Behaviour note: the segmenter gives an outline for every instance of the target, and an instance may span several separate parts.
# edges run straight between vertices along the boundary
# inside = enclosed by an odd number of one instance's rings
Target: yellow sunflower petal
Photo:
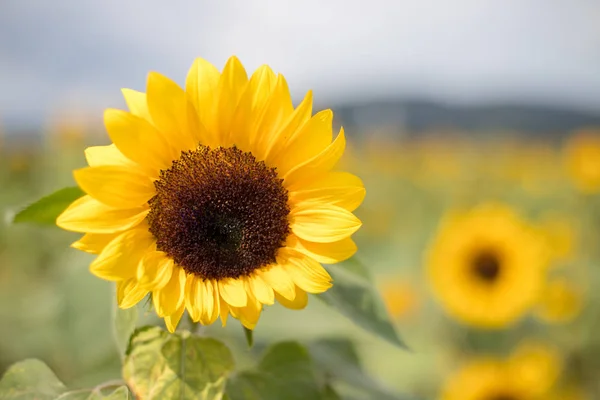
[[[130,113],[136,116],[144,119],[150,123],[152,123],[152,119],[148,110],[147,97],[145,93],[137,91],[130,89],[125,88],[121,90]]]
[[[289,193],[289,199],[291,203],[299,204],[304,201],[309,201],[337,205],[349,211],[355,210],[362,202],[366,193],[362,180],[353,174],[345,172],[336,171],[330,172],[319,178],[298,182],[291,187],[288,187]]]
[[[290,227],[293,233],[300,238],[308,241],[320,243],[329,243],[343,240],[349,237],[359,229],[361,225],[361,221],[350,212],[338,206],[306,203],[301,206],[297,206],[291,210],[291,216],[292,220]]]
[[[174,264],[173,260],[166,256],[165,252],[157,251],[152,251],[145,254],[137,270],[137,278],[141,286],[152,290],[160,289],[167,285],[172,276],[174,268]]]
[[[119,235],[108,244],[90,265],[90,271],[95,275],[103,279],[117,281],[135,277],[138,265],[147,251],[153,244],[155,240],[145,226],[129,230]]]
[[[97,167],[87,167],[74,171],[74,177],[79,186],[88,194],[93,198],[109,206],[123,209],[139,207],[145,204],[155,193],[155,189],[152,182],[148,177],[128,168],[120,166],[99,166]]]
[[[75,242],[71,244],[71,247],[86,252],[93,254],[99,254],[107,244],[120,234],[118,233],[106,234],[86,233],[82,238]]]
[[[114,144],[103,146],[93,146],[85,149],[85,154],[86,160],[89,166],[116,165],[127,166],[133,168],[138,167],[135,163],[123,155]]]
[[[175,332],[177,326],[184,312],[185,308],[183,304],[175,311],[175,312],[170,315],[164,317],[165,323],[166,326],[169,332],[171,333]]]
[[[279,74],[276,81],[275,86],[268,100],[268,103],[264,111],[257,131],[261,133],[256,138],[253,153],[259,161],[266,159],[268,150],[272,147],[273,142],[277,140],[278,136],[277,134],[285,122],[290,116],[294,110],[290,93],[287,83],[283,75]]]
[[[289,248],[284,248],[280,250],[280,263],[291,277],[295,284],[303,290],[310,293],[321,293],[330,288],[332,279],[328,272],[315,260],[301,253]]]
[[[273,164],[275,159],[277,159],[288,139],[302,126],[311,118],[313,101],[312,91],[309,91],[303,100],[283,124],[280,129],[276,131],[267,142],[265,158],[269,164]]]
[[[206,127],[214,130],[217,134],[217,138],[220,145],[227,147],[231,145],[230,134],[231,123],[238,103],[245,89],[248,79],[246,72],[243,66],[237,58],[234,56],[228,60],[220,77],[216,102],[217,121],[214,127]]]
[[[204,311],[201,317],[201,322],[205,325],[209,325],[216,321],[219,316],[221,304],[221,298],[218,287],[217,282],[213,281],[206,281],[204,282],[206,293],[206,298]],[[212,297],[212,301],[208,299]]]
[[[227,323],[227,319],[230,311],[228,304],[221,298],[220,299],[219,316],[221,320],[223,328],[224,327],[225,327]],[[218,287],[215,283],[215,289],[219,288]]]
[[[130,308],[134,306],[142,300],[149,292],[147,289],[140,288],[139,284],[133,277],[124,281],[117,282],[117,292],[121,293],[118,297],[118,304],[120,308],[125,309]]]
[[[171,278],[167,284],[162,289],[153,290],[152,294],[155,307],[157,314],[162,317],[174,314],[184,303],[184,295],[186,284],[186,272],[181,268],[176,268],[173,272]]]
[[[234,307],[244,307],[247,303],[247,294],[244,285],[243,280],[230,278],[230,279],[221,280],[218,282],[219,286],[219,291],[222,298],[230,305]]]
[[[257,131],[261,116],[267,104],[276,80],[276,76],[269,66],[263,65],[254,72],[249,81],[244,92],[241,97],[235,112],[231,126],[231,139],[235,145],[245,151],[250,151],[257,135]]]
[[[298,165],[290,170],[284,177],[284,184],[287,187],[292,185],[298,181],[319,175],[329,171],[337,164],[344,152],[346,142],[343,127],[334,141],[319,154],[303,163]]]
[[[208,325],[213,323],[217,318],[219,314],[220,297],[216,288],[217,284],[209,280],[202,282],[202,288],[201,286],[203,300],[201,305],[202,309],[200,316],[200,322],[204,325]]]
[[[248,278],[248,284],[257,300],[264,304],[274,304],[274,294],[273,290],[258,274],[254,274],[254,275]]]
[[[106,129],[110,138],[114,144],[122,154],[131,160],[142,166],[147,167],[149,171],[154,171],[154,178],[158,177],[158,171],[169,168],[176,154],[160,132],[149,122],[142,118],[125,111],[114,109],[107,109],[104,114],[104,121]]]
[[[108,234],[121,231],[135,227],[144,220],[149,211],[149,207],[137,207],[129,209],[115,209],[107,206],[87,195],[73,202],[57,219],[56,224],[63,229],[78,232],[86,232],[102,234]]]
[[[235,316],[239,319],[243,326],[250,330],[254,329],[260,317],[262,309],[262,304],[253,297],[249,294],[247,306],[239,308],[235,308]]]
[[[188,150],[196,148],[200,141],[199,122],[195,110],[184,91],[172,80],[156,72],[152,72],[148,74],[147,85],[147,97],[148,107],[154,123],[163,134],[165,138],[177,152]]]
[[[208,146],[215,147],[219,144],[213,133],[213,129],[215,125],[214,111],[214,106],[216,99],[220,74],[217,68],[207,61],[198,57],[194,62],[187,75],[185,88],[188,98],[196,110],[201,125],[208,128],[203,141]]]
[[[263,269],[256,272],[264,282],[270,286],[276,292],[290,301],[295,298],[295,286],[293,280],[281,265],[274,265]]]
[[[348,259],[354,255],[357,250],[357,246],[351,238],[347,238],[339,241],[328,243],[317,243],[303,240],[292,234],[287,238],[286,246],[302,253],[312,258],[320,263],[329,264],[334,264]]]
[[[200,303],[198,297],[199,284],[202,284],[202,281],[194,276],[189,276],[186,281],[186,284],[184,296],[184,300],[185,306],[193,322],[198,322],[200,319],[201,308],[197,305]]]
[[[296,294],[294,300],[290,301],[283,297],[278,294],[276,296],[277,301],[285,307],[290,309],[299,310],[303,309],[307,306],[308,302],[308,296],[306,292],[296,286],[295,288]]]
[[[333,112],[330,110],[324,110],[319,112],[288,137],[275,162],[279,173],[284,176],[289,171],[299,164],[311,159],[320,153],[331,144],[332,138],[332,132]]]

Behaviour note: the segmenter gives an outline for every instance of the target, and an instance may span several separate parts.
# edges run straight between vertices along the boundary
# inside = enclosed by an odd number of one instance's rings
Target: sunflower
[[[419,307],[419,295],[417,287],[409,279],[397,277],[387,277],[385,281],[381,285],[381,294],[388,311],[391,316],[396,319],[407,319],[415,314]]]
[[[343,128],[333,140],[332,127],[333,113],[329,109],[312,115],[312,93],[308,93],[297,107],[293,106],[286,80],[266,66],[259,67],[249,79],[244,68],[237,58],[231,57],[221,72],[205,60],[197,59],[188,73],[184,89],[162,75],[153,72],[148,75],[146,93],[127,89],[123,92],[129,111],[108,109],[103,117],[112,145],[87,148],[85,153],[89,167],[74,171],[74,178],[86,195],[72,203],[57,219],[57,224],[64,229],[86,234],[72,247],[98,255],[89,267],[94,275],[116,283],[118,305],[123,308],[132,307],[150,293],[157,314],[164,319],[169,330],[174,331],[186,308],[193,321],[209,325],[219,318],[225,324],[229,313],[249,329],[255,328],[263,307],[277,301],[290,309],[303,309],[307,303],[307,293],[322,293],[332,286],[331,278],[321,264],[340,262],[352,256],[357,249],[350,236],[362,225],[352,212],[363,200],[365,191],[361,180],[352,174],[332,170],[345,150],[345,138]]]
[[[471,360],[458,371],[449,377],[442,390],[441,400],[540,400],[550,393],[550,390],[558,378],[562,364],[557,352],[550,348],[539,344],[529,344],[520,346],[512,355],[505,359],[493,357],[483,356]]]
[[[600,132],[592,129],[585,129],[576,132],[570,136],[565,146],[564,153],[564,160],[566,169],[569,176],[577,189],[585,193],[597,193],[600,189]]]
[[[576,283],[562,277],[558,277],[551,280],[545,284],[540,296],[539,302],[535,311],[538,318],[547,323],[565,323],[570,321],[577,317],[582,310],[584,303],[584,292]]]
[[[535,302],[543,282],[548,258],[544,249],[544,241],[510,209],[502,205],[486,204],[465,213],[452,213],[443,221],[426,257],[429,279],[434,293],[448,313],[462,322],[484,328],[499,328],[504,327],[518,320]]]

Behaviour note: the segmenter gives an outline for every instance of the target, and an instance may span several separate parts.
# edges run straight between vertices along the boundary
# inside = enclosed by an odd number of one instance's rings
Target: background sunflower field
[[[459,0],[452,8],[456,21],[438,16],[446,28],[419,25],[413,32],[385,31],[383,47],[365,43],[356,24],[326,46],[341,55],[325,59],[315,42],[329,33],[345,6],[351,21],[392,29],[398,21],[385,19],[386,9],[393,16],[408,14],[426,21],[426,10],[402,1],[398,9],[380,2],[378,11],[361,16],[361,6],[338,2],[322,22],[313,16],[309,23],[293,22],[301,17],[277,8],[270,17],[258,1],[245,17],[234,13],[241,27],[254,27],[250,17],[264,18],[266,32],[253,33],[254,40],[276,37],[283,20],[298,28],[317,27],[319,35],[298,39],[283,29],[282,38],[299,40],[283,54],[266,45],[245,42],[239,46],[219,41],[229,52],[274,59],[285,69],[289,58],[299,64],[295,77],[318,77],[315,90],[326,94],[316,108],[334,108],[336,128],[343,124],[349,142],[341,167],[363,178],[368,195],[356,214],[364,224],[355,237],[359,249],[355,258],[369,270],[387,308],[387,312],[408,350],[380,340],[313,298],[305,311],[292,312],[276,305],[265,311],[254,334],[255,347],[248,351],[239,325],[206,327],[206,331],[240,352],[236,363],[250,366],[270,343],[300,340],[320,370],[339,373],[328,399],[557,400],[600,400],[600,343],[598,310],[600,306],[600,88],[597,53],[600,34],[592,16],[600,16],[600,8],[582,1],[564,9],[534,1],[486,9]],[[124,57],[127,49],[146,62],[142,68],[182,69],[203,50],[222,59],[218,46],[183,47],[174,61],[164,61],[162,54],[172,55],[169,44],[183,32],[165,32],[156,49],[144,54],[131,34],[131,47],[115,50],[115,64],[101,63],[104,68],[115,68],[112,80],[88,65],[76,67],[78,57],[58,43],[62,33],[42,24],[49,47],[70,61],[69,68],[53,63],[48,74],[19,67],[19,59],[29,66],[53,58],[42,50],[30,50],[37,57],[21,57],[32,41],[23,29],[6,21],[11,18],[32,28],[45,12],[52,23],[79,22],[64,31],[76,46],[99,45],[87,51],[94,60],[111,55],[105,30],[84,28],[93,10],[70,10],[66,0],[52,12],[34,1],[28,6],[0,5],[0,55],[15,63],[0,72],[0,136],[0,376],[14,363],[27,358],[41,359],[69,388],[84,388],[121,379],[122,363],[115,343],[113,285],[92,277],[87,268],[92,257],[68,247],[79,235],[57,229],[52,218],[40,225],[12,223],[22,207],[60,188],[73,185],[71,170],[85,166],[84,147],[109,143],[100,119],[102,107],[116,105],[103,99],[104,92],[79,77],[87,72],[112,89],[138,83],[115,71],[140,68],[138,59]],[[491,46],[470,47],[484,71],[497,71],[481,61],[494,55],[492,45],[516,46],[515,54],[537,50],[541,66],[530,60],[503,66],[499,77],[522,76],[523,80],[493,85],[495,75],[473,72],[473,59],[459,47],[472,33],[485,37]],[[432,82],[415,89],[409,84],[422,66],[436,65],[447,34],[458,20],[471,28],[449,46],[458,54]],[[68,78],[77,84],[55,104],[52,85],[39,84],[40,96],[28,98],[10,83],[22,75],[33,81],[45,79],[59,88]],[[395,75],[395,53],[420,57],[413,49],[431,41],[420,31],[430,32],[440,45],[424,48],[421,63]],[[484,99],[460,78],[468,75],[489,83]],[[157,323],[149,305],[138,306],[141,322]],[[319,69],[319,62],[340,69],[358,59],[335,83],[336,70]],[[399,37],[410,38],[411,32],[416,34],[414,46],[395,45]],[[505,22],[514,23],[520,39],[498,27]],[[556,45],[543,53],[546,37],[535,32],[546,32]],[[214,19],[225,25],[223,14],[232,10],[216,8]],[[132,32],[150,35],[152,27],[139,25]],[[559,67],[549,65],[556,58],[572,60]],[[116,23],[108,11],[97,18]],[[183,8],[173,12],[173,18],[187,13]],[[573,43],[579,43],[578,54],[570,53]],[[191,33],[195,21],[183,21]],[[539,22],[538,12],[552,22]],[[215,22],[212,33],[224,32]],[[393,68],[385,69],[388,55]],[[240,41],[245,32],[235,32]]]

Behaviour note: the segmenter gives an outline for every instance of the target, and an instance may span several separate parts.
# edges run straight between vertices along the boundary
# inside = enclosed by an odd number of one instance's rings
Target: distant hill
[[[561,136],[568,132],[578,128],[590,126],[600,126],[600,112],[596,113],[532,105],[520,105],[512,104],[500,105],[458,106],[426,101],[383,100],[361,103],[348,103],[334,107],[337,120],[352,132],[359,132],[364,128],[395,127],[407,131],[417,133],[441,128],[475,132],[514,131],[532,135],[544,135]]]
[[[338,103],[332,107],[335,113],[336,123],[343,124],[349,136],[358,135],[381,128],[390,135],[400,131],[417,134],[438,129],[451,130],[481,134],[503,131],[512,131],[530,136],[541,135],[559,137],[575,129],[591,126],[600,127],[600,110],[596,113],[579,110],[548,106],[509,104],[483,104],[479,106],[460,106],[433,101],[392,99],[388,100],[383,99],[371,101]],[[12,143],[25,140],[30,143],[38,141],[44,127],[43,121],[28,120],[2,124]],[[88,133],[92,136],[106,138],[101,119],[103,113],[98,113],[97,120],[92,123],[93,129]],[[314,109],[330,108],[331,104],[319,104]]]

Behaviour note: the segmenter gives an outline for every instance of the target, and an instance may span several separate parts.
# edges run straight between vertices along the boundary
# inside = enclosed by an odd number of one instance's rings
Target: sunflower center
[[[215,279],[236,278],[248,275],[257,269],[275,262],[278,249],[284,245],[289,232],[288,216],[290,211],[288,204],[288,193],[274,168],[270,168],[262,161],[258,162],[251,153],[243,152],[236,147],[211,149],[200,145],[196,150],[183,152],[180,159],[176,160],[169,169],[161,171],[159,179],[155,181],[156,195],[149,201],[150,209],[148,220],[151,232],[157,240],[157,249],[164,252],[189,273],[205,279]]]
[[[501,267],[501,263],[498,255],[491,251],[482,251],[475,255],[472,261],[473,272],[479,279],[490,283],[496,280],[500,273]]]
[[[493,396],[488,399],[490,400],[519,400],[519,397],[516,396],[511,394],[500,394],[498,395],[493,395]]]

